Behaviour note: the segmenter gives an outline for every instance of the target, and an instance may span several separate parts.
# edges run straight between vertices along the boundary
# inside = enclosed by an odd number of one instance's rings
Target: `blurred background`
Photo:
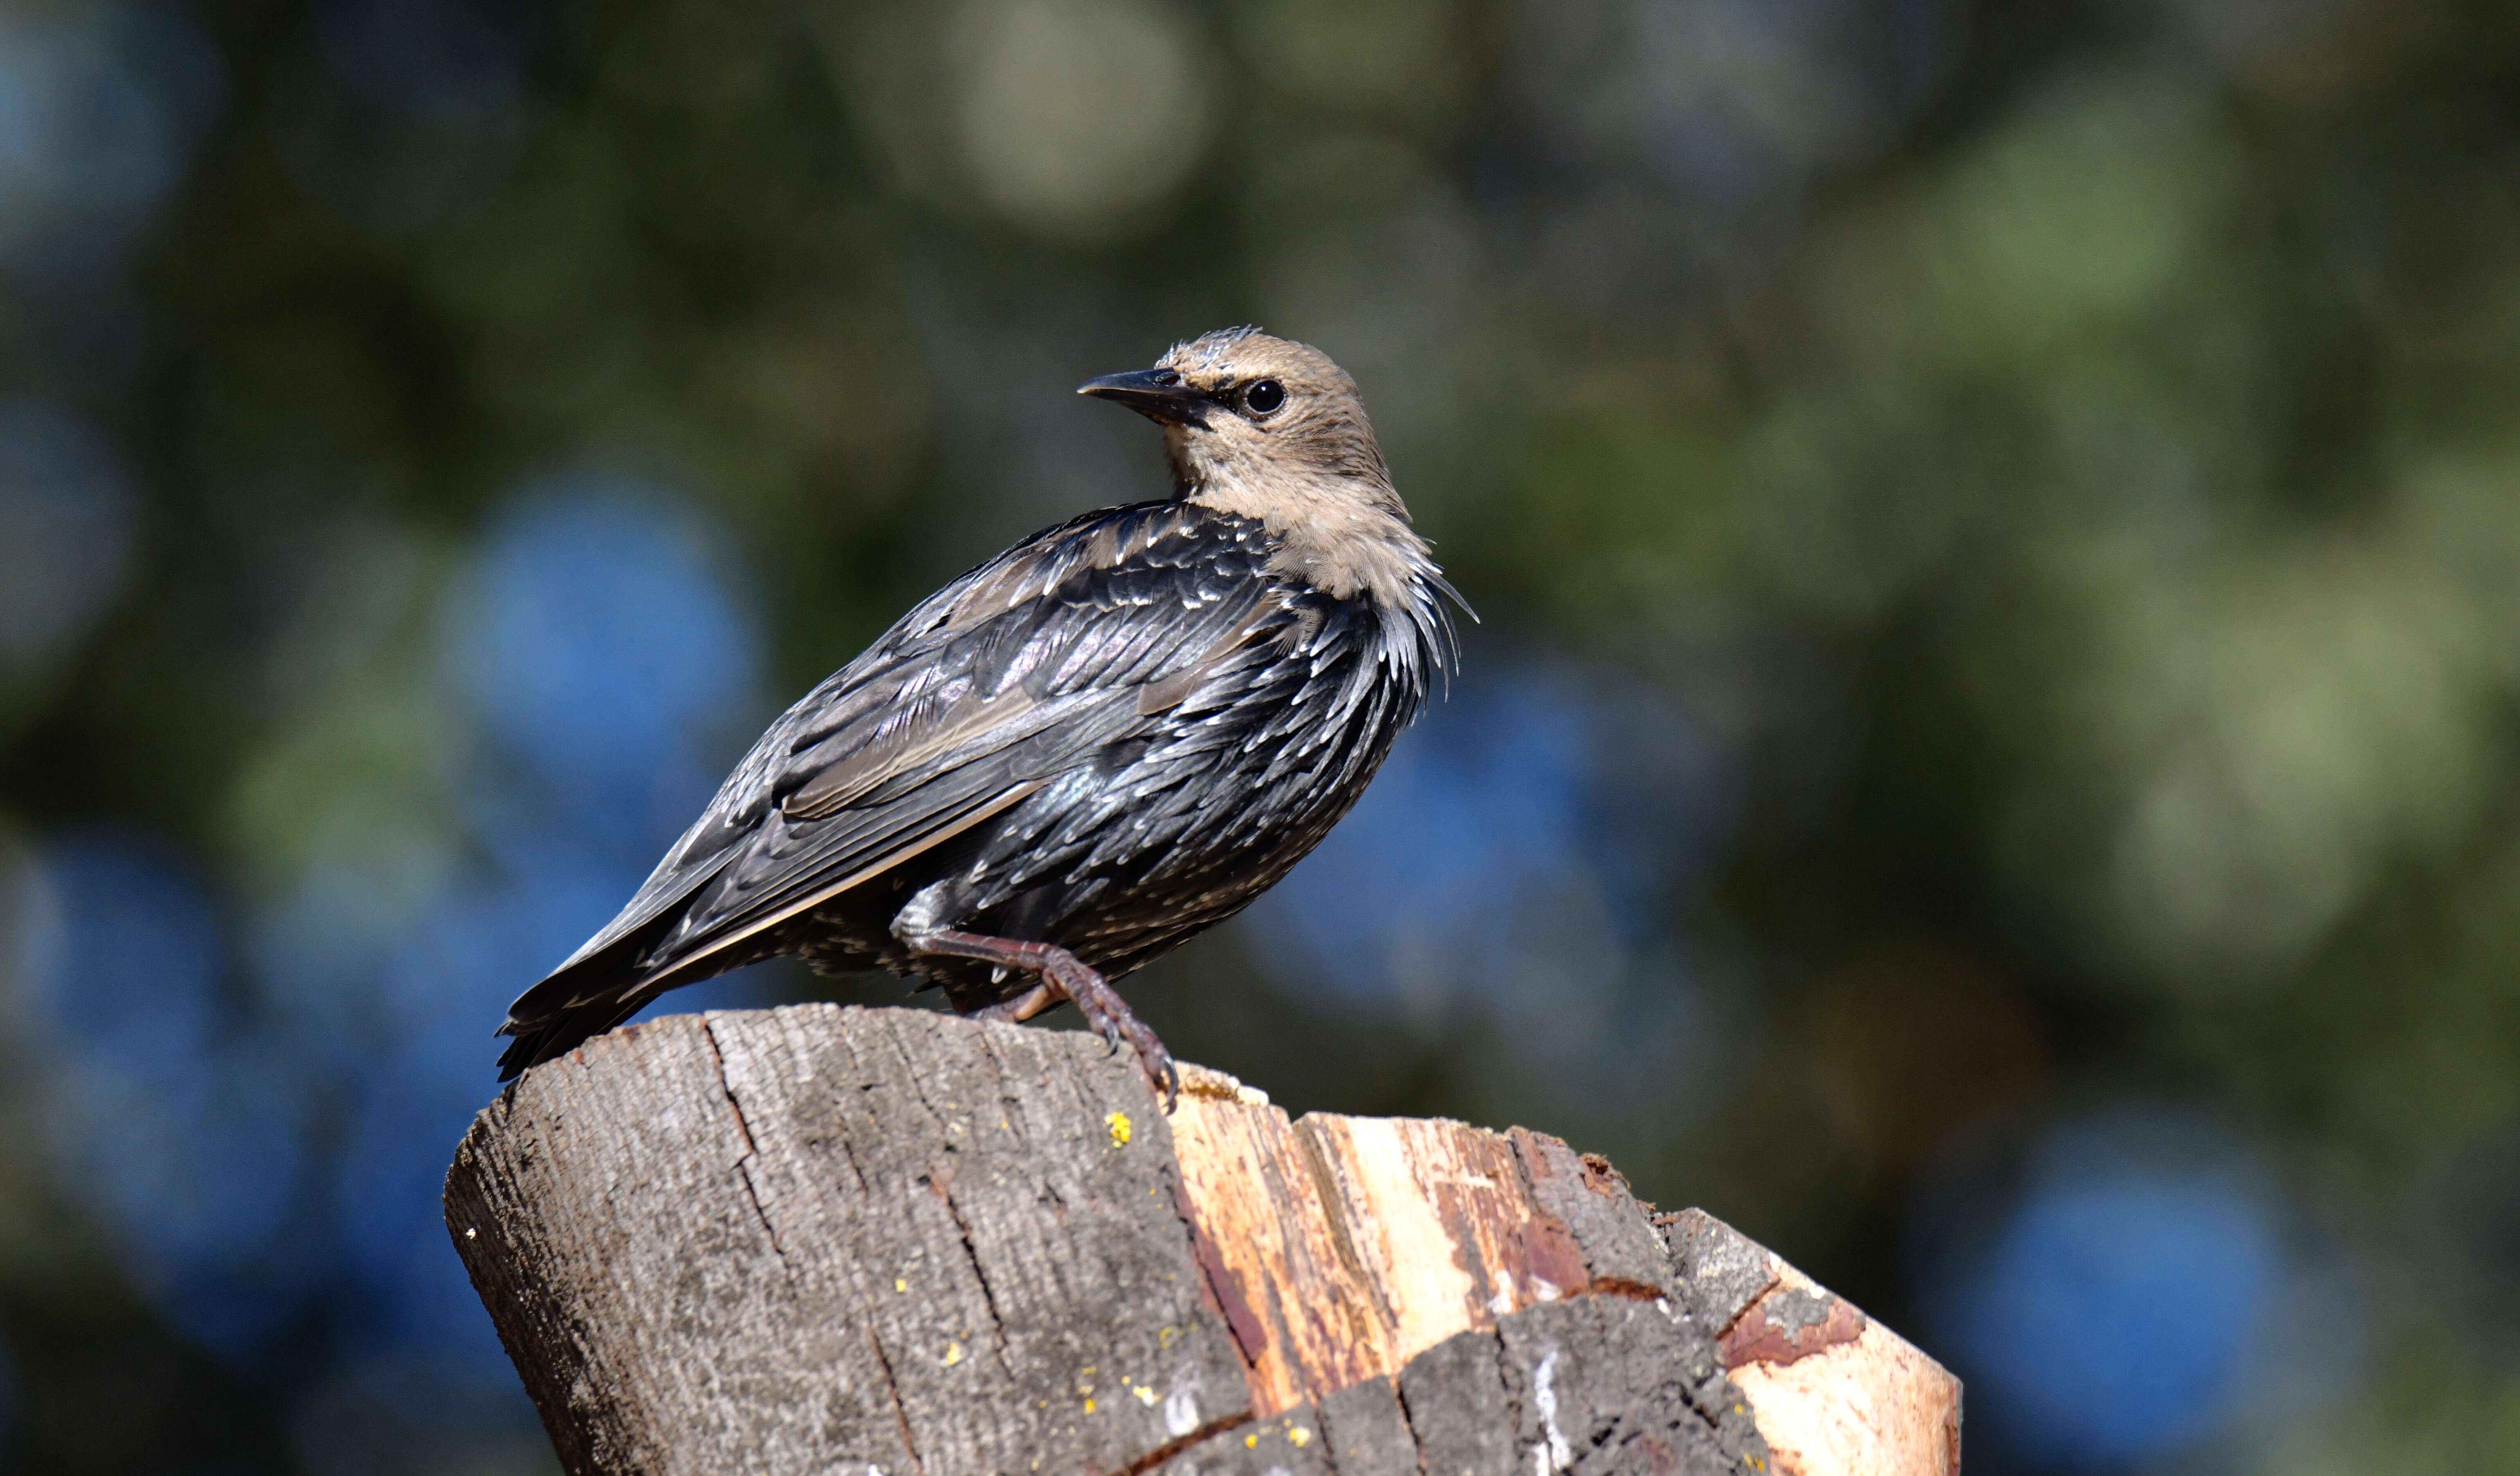
[[[1528,1124],[1611,1156],[1648,1198],[1706,1207],[1787,1254],[1965,1374],[1973,1472],[2454,1473],[2520,1468],[2520,11],[2477,0],[940,0],[728,5],[699,0],[0,1],[0,1468],[23,1472],[488,1476],[557,1469],[439,1224],[440,1175],[492,1080],[502,1006],[609,916],[764,722],[942,580],[1040,525],[1165,489],[1153,430],[1072,387],[1205,329],[1249,321],[1321,345],[1357,375],[1418,519],[1480,613],[1462,675],[1330,842],[1247,917],[1137,978],[1130,994],[1173,1048],[1308,1108]],[[668,997],[670,1010],[822,997],[902,1004],[899,985],[768,968]]]

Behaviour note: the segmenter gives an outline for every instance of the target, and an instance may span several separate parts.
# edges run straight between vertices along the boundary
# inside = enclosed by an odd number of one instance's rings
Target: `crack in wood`
[[[1429,1476],[1424,1437],[1418,1426],[1418,1417],[1412,1409],[1406,1389],[1397,1377],[1389,1379],[1395,1400],[1400,1408],[1404,1427],[1410,1435],[1415,1451],[1419,1476]]]
[[[890,1359],[871,1321],[868,1328],[868,1341],[885,1381],[888,1397],[897,1421],[903,1447],[915,1472],[923,1476],[923,1464],[919,1454],[905,1402]]]
[[[719,1088],[732,1112],[745,1150],[734,1166],[745,1188],[746,1195],[774,1252],[785,1266],[787,1258],[777,1228],[772,1222],[750,1168],[759,1158],[758,1148],[740,1101],[727,1075],[724,1054],[712,1024],[704,1019],[700,1030],[716,1069]]]
[[[1198,1427],[1188,1434],[1174,1439],[1113,1472],[1108,1476],[1140,1476],[1160,1466],[1190,1448],[1214,1437],[1254,1423],[1256,1417],[1246,1409]]]
[[[1783,1469],[1809,1476],[1948,1476],[1958,1443],[1957,1387],[1927,1360],[1708,1216],[1648,1218],[1613,1171],[1542,1134],[1492,1134],[1461,1124],[1315,1116],[1295,1125],[1252,1092],[1185,1094],[1181,1115],[1148,1117],[1128,1142],[1104,1130],[1109,1114],[1152,1112],[1142,1083],[1067,1037],[905,1012],[811,1007],[658,1021],[529,1073],[474,1124],[447,1185],[450,1230],[574,1474],[825,1471],[1102,1473],[1106,1476],[1435,1476],[1643,1470],[1721,1476]],[[984,1317],[995,1361],[975,1357]]]
[[[1484,1339],[1494,1348],[1496,1376],[1503,1396],[1506,1413],[1503,1427],[1509,1441],[1517,1437],[1523,1426],[1525,1413],[1519,1394],[1519,1380],[1515,1377],[1508,1351],[1502,1336],[1492,1333]]]
[[[1002,1373],[1011,1378],[1015,1376],[1008,1358],[1008,1341],[1004,1319],[988,1275],[982,1265],[969,1222],[954,1198],[949,1183],[931,1183],[931,1188],[941,1199],[959,1233],[966,1260],[977,1284],[992,1322],[993,1352]]]
[[[957,1230],[967,1263],[979,1289],[992,1325],[993,1355],[1002,1372],[1011,1378],[1015,1377],[1008,1356],[1008,1339],[1003,1313],[981,1261],[970,1223],[952,1193],[953,1173],[949,1164],[940,1176],[932,1166],[924,1185],[938,1197]],[[909,1071],[910,1084],[922,1108],[943,1132],[942,1144],[947,1156],[955,1155],[951,1116],[939,1110],[927,1094],[915,1061],[896,1034],[892,1037]],[[993,1076],[1002,1082],[1005,1075],[994,1055],[987,1051],[983,1036],[982,1054],[990,1059]]]
[[[1269,1346],[1266,1329],[1240,1290],[1239,1279],[1207,1232],[1193,1225],[1194,1254],[1203,1286],[1227,1326],[1230,1336],[1247,1369],[1257,1368]]]

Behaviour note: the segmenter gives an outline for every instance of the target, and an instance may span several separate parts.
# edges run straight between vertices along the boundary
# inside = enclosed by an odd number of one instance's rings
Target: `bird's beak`
[[[1205,395],[1182,382],[1175,371],[1154,369],[1117,373],[1091,380],[1079,387],[1079,394],[1114,400],[1161,424],[1204,426]]]

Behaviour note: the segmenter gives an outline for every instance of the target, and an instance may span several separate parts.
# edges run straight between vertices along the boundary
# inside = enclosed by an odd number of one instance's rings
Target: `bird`
[[[795,956],[827,973],[879,967],[940,989],[961,1015],[1018,1022],[1070,1003],[1116,1052],[1124,1042],[1168,1111],[1179,1096],[1178,1067],[1111,983],[1236,914],[1285,875],[1352,807],[1460,656],[1454,610],[1476,620],[1411,522],[1353,380],[1320,349],[1243,327],[1178,341],[1149,368],[1091,379],[1077,392],[1123,405],[1160,425],[1174,484],[1169,497],[1088,513],[1026,539],[943,587],[773,722],[617,916],[509,1007],[500,1080],[571,1051],[668,990],[775,956]]]

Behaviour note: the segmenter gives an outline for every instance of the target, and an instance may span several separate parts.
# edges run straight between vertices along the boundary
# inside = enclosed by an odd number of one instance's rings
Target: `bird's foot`
[[[1136,1061],[1168,1115],[1177,1104],[1181,1078],[1172,1057],[1152,1030],[1140,1020],[1101,973],[1057,945],[941,929],[904,939],[916,953],[978,960],[1034,973],[1039,981],[1025,993],[970,1012],[972,1018],[1002,1021],[1027,1020],[1062,1000],[1074,1003],[1090,1027],[1102,1035],[1115,1051],[1124,1042],[1132,1049]]]
[[[1178,1103],[1180,1076],[1172,1057],[1153,1031],[1139,1019],[1102,974],[1059,949],[1043,970],[1043,984],[1075,1004],[1090,1027],[1102,1034],[1115,1051],[1124,1041],[1132,1050],[1139,1066],[1169,1116]]]

